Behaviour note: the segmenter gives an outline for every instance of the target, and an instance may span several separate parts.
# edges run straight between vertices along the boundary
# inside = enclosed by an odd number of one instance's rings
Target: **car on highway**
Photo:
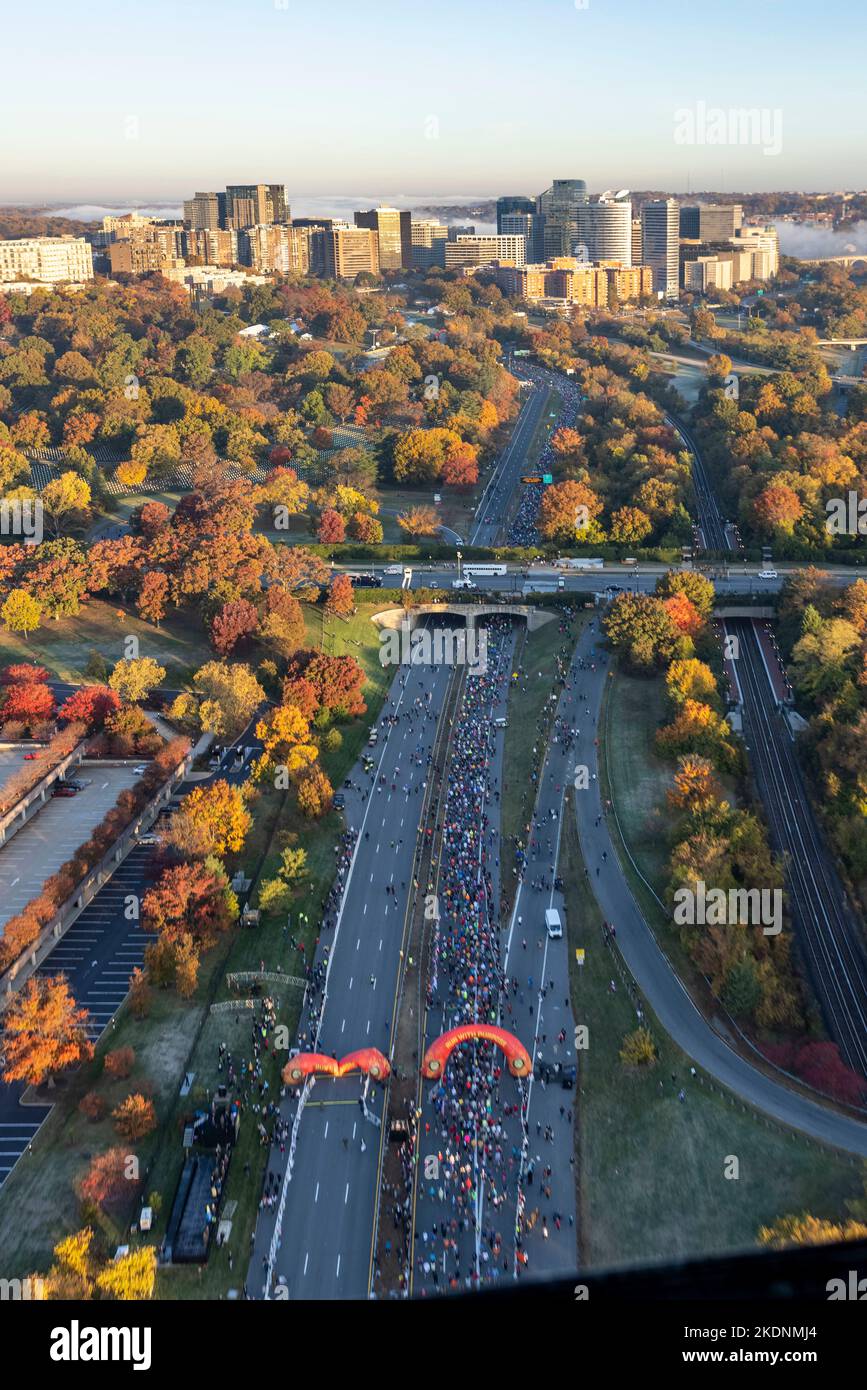
[[[138,777],[143,775],[146,771],[146,765],[142,764],[137,766],[133,768],[133,775]]]
[[[38,751],[30,751],[23,756],[25,761],[35,760],[38,756]]]
[[[759,572],[757,577],[761,580],[776,580],[778,577],[778,572],[774,569],[767,569]]]
[[[61,784],[56,784],[52,789],[52,797],[65,798],[73,797],[77,794],[76,789],[70,786]]]
[[[342,809],[345,805],[345,797],[342,792],[338,792],[333,797],[332,805],[337,809]]]
[[[451,588],[458,590],[476,590],[479,586],[471,579],[457,578],[452,581]]]
[[[143,847],[156,847],[160,842],[159,837],[151,832],[138,837],[137,844]]]
[[[390,565],[383,568],[383,574],[388,575],[401,575],[403,571],[403,567],[399,564]]]

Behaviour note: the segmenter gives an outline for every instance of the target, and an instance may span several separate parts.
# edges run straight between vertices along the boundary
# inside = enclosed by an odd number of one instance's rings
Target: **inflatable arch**
[[[309,1075],[323,1075],[338,1078],[354,1071],[360,1071],[377,1081],[384,1081],[390,1075],[390,1065],[387,1058],[376,1048],[365,1048],[348,1054],[338,1061],[328,1054],[310,1053],[300,1053],[290,1059],[282,1071],[282,1079],[285,1084],[292,1085],[301,1084]]]
[[[495,1043],[504,1052],[511,1074],[516,1077],[526,1077],[532,1074],[532,1061],[525,1047],[514,1035],[499,1027],[482,1024],[467,1024],[455,1028],[445,1033],[432,1044],[425,1055],[422,1068],[423,1075],[428,1079],[437,1079],[442,1075],[451,1053],[456,1046],[465,1041],[481,1040]]]

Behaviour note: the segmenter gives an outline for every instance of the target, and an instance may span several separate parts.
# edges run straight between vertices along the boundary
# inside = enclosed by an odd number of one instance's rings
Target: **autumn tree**
[[[20,1081],[39,1086],[46,1081],[52,1086],[56,1073],[90,1058],[93,1054],[93,1046],[87,1036],[88,1012],[78,1008],[63,975],[38,978],[32,977],[16,996],[4,1015],[4,1050],[3,1079],[8,1083]]]
[[[302,778],[298,788],[298,805],[303,815],[309,819],[318,819],[330,809],[333,797],[333,789],[328,778],[318,767],[314,767]]]
[[[764,1226],[759,1229],[758,1244],[775,1249],[785,1249],[803,1245],[819,1245],[867,1239],[867,1224],[853,1220],[837,1221],[819,1218],[805,1212],[798,1215],[788,1215],[780,1218],[770,1226]]]
[[[42,490],[41,499],[45,513],[51,520],[55,535],[59,536],[66,525],[80,519],[87,514],[91,501],[91,490],[86,480],[77,473],[67,470],[57,478],[51,479]]]
[[[134,702],[144,699],[154,687],[159,686],[165,678],[166,670],[152,657],[141,657],[134,659],[123,659],[117,662],[109,678],[109,687],[119,695],[121,700]]]
[[[155,1246],[142,1246],[131,1250],[108,1263],[97,1275],[96,1284],[104,1296],[117,1301],[145,1301],[151,1299],[154,1290],[157,1264],[157,1252]]]
[[[192,681],[195,694],[199,698],[198,719],[202,729],[222,736],[233,737],[241,732],[264,699],[266,694],[248,666],[239,663],[230,665],[222,661],[213,661],[206,664],[197,671]]]
[[[140,1093],[131,1093],[113,1110],[112,1115],[116,1130],[121,1137],[134,1142],[156,1129],[157,1118],[153,1102]]]
[[[194,787],[183,800],[180,814],[201,831],[206,846],[204,855],[213,854],[221,856],[227,853],[237,853],[242,849],[252,824],[252,817],[246,804],[243,788],[229,783],[222,778],[203,786]]]
[[[401,530],[414,537],[438,536],[440,529],[440,521],[436,510],[429,506],[413,506],[397,516],[397,523]]]
[[[55,702],[53,693],[48,685],[39,683],[17,683],[8,688],[0,706],[0,719],[5,723],[14,722],[22,724],[26,729],[31,730],[33,726],[50,720],[55,712]]]
[[[259,626],[259,615],[255,606],[246,599],[240,598],[226,603],[213,618],[210,631],[212,644],[217,652],[224,657],[231,654],[239,643],[243,643],[255,634]]]
[[[79,721],[86,725],[88,733],[92,733],[103,726],[110,715],[121,708],[121,698],[116,691],[107,686],[94,685],[81,687],[66,700],[59,710],[59,717],[69,722]]]
[[[115,1146],[92,1158],[88,1169],[77,1185],[80,1198],[105,1210],[123,1205],[130,1200],[139,1185],[138,1162],[135,1155],[130,1154],[127,1147]]]
[[[27,640],[27,635],[39,627],[43,610],[41,603],[22,588],[13,588],[7,596],[0,609],[0,615],[6,628],[11,631],[21,633]]]
[[[261,767],[257,769],[258,776],[282,766],[290,776],[296,776],[311,766],[318,758],[318,749],[311,735],[308,720],[295,704],[285,703],[271,710],[256,726],[256,736],[263,744],[263,753]]]
[[[346,616],[352,613],[354,606],[354,592],[350,578],[344,574],[335,574],[330,583],[327,594],[325,606],[326,612],[338,616]]]
[[[344,519],[337,511],[329,507],[321,512],[317,526],[317,538],[320,543],[327,544],[343,543],[346,536],[346,527]]]

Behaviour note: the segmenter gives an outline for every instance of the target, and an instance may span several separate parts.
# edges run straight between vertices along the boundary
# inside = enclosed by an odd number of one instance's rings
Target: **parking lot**
[[[0,790],[6,782],[24,763],[25,753],[32,751],[30,747],[25,746],[21,747],[0,749]]]
[[[45,879],[57,871],[89,837],[115,803],[121,791],[137,782],[132,767],[85,766],[76,769],[75,779],[91,783],[73,797],[51,797],[44,806],[0,851],[0,930],[38,894]]]

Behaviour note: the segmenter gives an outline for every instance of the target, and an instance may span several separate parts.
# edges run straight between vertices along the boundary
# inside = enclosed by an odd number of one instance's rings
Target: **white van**
[[[507,726],[507,719],[503,716],[498,716],[493,721],[493,726],[498,729],[505,729]]]
[[[545,910],[545,925],[548,936],[552,939],[560,939],[563,935],[562,923],[559,911],[553,907]]]

